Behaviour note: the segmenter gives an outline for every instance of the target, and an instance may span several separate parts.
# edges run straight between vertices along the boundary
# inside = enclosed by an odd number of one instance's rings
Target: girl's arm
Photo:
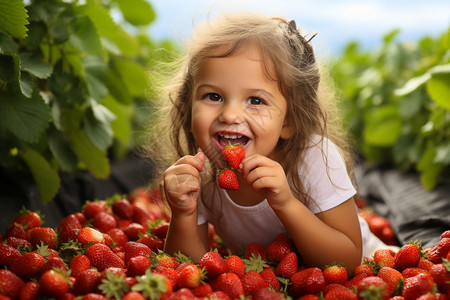
[[[340,262],[344,263],[349,273],[353,273],[354,269],[361,263],[362,251],[362,241],[359,221],[356,206],[352,197],[343,203],[329,210],[315,215],[297,199],[293,198],[283,206],[273,209],[283,223],[292,238],[304,261],[310,265],[323,266],[335,262]]]
[[[164,250],[170,254],[180,251],[186,255],[190,256],[193,261],[198,262],[206,251],[207,247],[207,224],[197,226],[197,201],[200,191],[201,178],[200,174],[204,169],[204,154],[201,152],[194,156],[187,155],[178,160],[175,164],[168,168],[164,174],[164,187],[165,195],[172,213]]]
[[[257,192],[265,197],[274,211],[282,222],[291,236],[305,263],[319,267],[335,262],[343,262],[350,273],[360,264],[362,255],[362,239],[356,206],[352,198],[333,208],[314,215],[304,204],[293,196],[284,171],[279,163],[261,155],[253,155],[245,158],[242,163],[243,167],[241,171],[248,184]]]

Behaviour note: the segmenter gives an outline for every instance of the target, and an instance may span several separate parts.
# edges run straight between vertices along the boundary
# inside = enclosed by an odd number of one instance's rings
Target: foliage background
[[[125,156],[138,143],[140,134],[151,116],[152,110],[147,99],[151,97],[153,90],[147,75],[148,69],[155,61],[164,61],[172,51],[176,52],[175,44],[169,41],[155,42],[146,33],[146,28],[156,17],[151,4],[143,0],[89,0],[85,1],[35,0],[25,2],[21,0],[0,0],[0,163],[2,170],[10,176],[20,177],[24,172],[32,175],[38,187],[42,201],[46,203],[54,197],[60,186],[60,172],[75,172],[86,170],[98,178],[107,178],[110,173],[110,162]],[[112,19],[111,14],[120,15],[123,22],[119,24]]]
[[[19,178],[24,174],[31,174],[38,187],[42,201],[46,203],[55,196],[61,185],[60,174],[87,171],[99,178],[108,178],[112,161],[123,158],[130,150],[139,145],[140,134],[152,117],[151,99],[154,94],[153,86],[147,75],[148,69],[158,61],[169,61],[178,50],[174,41],[155,42],[149,35],[147,28],[156,19],[152,4],[144,0],[91,0],[81,1],[43,0],[0,0],[0,164],[2,173]],[[406,171],[420,172],[423,185],[428,189],[434,189],[440,178],[450,175],[450,29],[437,38],[426,37],[414,43],[398,42],[398,30],[385,35],[381,49],[363,50],[357,42],[348,44],[344,52],[332,62],[333,77],[341,91],[342,104],[346,124],[354,137],[354,146],[368,163],[393,167]],[[112,19],[112,15],[119,15],[121,22]]]

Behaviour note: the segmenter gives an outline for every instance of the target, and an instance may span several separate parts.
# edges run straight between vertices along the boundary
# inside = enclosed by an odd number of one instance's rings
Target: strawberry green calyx
[[[106,278],[102,279],[101,283],[98,287],[101,292],[106,296],[106,298],[110,299],[114,298],[118,300],[122,298],[125,293],[129,291],[130,287],[125,281],[125,277],[124,274],[115,274],[111,272],[106,272]]]
[[[145,298],[154,300],[159,299],[167,299],[170,295],[172,291],[170,283],[168,279],[164,276],[157,274],[153,274],[150,269],[147,269],[144,275],[136,277],[138,283],[132,287],[132,291],[136,291],[141,293]]]

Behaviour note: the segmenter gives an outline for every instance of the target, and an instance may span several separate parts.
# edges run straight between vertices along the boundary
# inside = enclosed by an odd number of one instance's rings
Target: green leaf
[[[156,19],[156,15],[150,3],[144,0],[117,0],[118,3],[124,17],[127,21],[133,25],[137,26],[142,25],[148,25]]]
[[[93,175],[98,178],[106,178],[110,175],[110,170],[109,161],[107,157],[107,151],[99,149],[91,143],[85,132],[81,130],[75,130],[67,133],[73,146],[73,149],[76,154],[78,158]]]
[[[60,165],[62,170],[70,172],[75,171],[77,167],[78,160],[75,153],[74,153],[69,141],[65,135],[59,130],[54,129],[49,131],[48,138],[49,147],[54,156]]]
[[[104,120],[99,120],[95,115],[92,109],[88,109],[83,119],[83,124],[87,135],[92,143],[98,148],[102,150],[106,150],[112,143],[113,139],[113,132],[110,126],[109,121],[106,121],[104,117],[101,118]]]
[[[118,102],[117,100],[110,96],[108,96],[103,99],[102,103],[115,115],[116,119],[111,122],[111,127],[114,133],[114,137],[118,140],[125,144],[129,143],[131,136],[131,126],[130,122],[132,114],[132,110],[131,106],[124,105]]]
[[[445,109],[450,110],[450,73],[434,73],[430,79],[427,83],[427,90],[432,100]]]
[[[30,74],[26,72],[21,72],[20,81],[20,87],[22,94],[26,96],[27,98],[31,98],[33,92],[34,86],[32,78]]]
[[[0,53],[9,53],[16,52],[18,47],[18,46],[11,38],[11,37],[5,34],[0,31]]]
[[[100,57],[96,56],[88,56],[82,59],[82,63],[85,71],[85,80],[91,97],[99,101],[108,94],[108,89],[105,84],[107,69],[105,62]]]
[[[69,40],[73,46],[82,52],[92,55],[102,55],[102,48],[99,35],[96,28],[94,24],[88,16],[80,16],[71,21],[70,27],[72,34],[70,34]]]
[[[414,77],[407,81],[405,85],[398,89],[394,90],[394,95],[399,96],[404,96],[411,93],[416,90],[425,83],[431,78],[431,74],[427,72],[427,73],[424,74],[420,76]]]
[[[140,49],[137,40],[126,32],[119,26],[114,22],[112,18],[110,13],[104,8],[95,2],[95,0],[87,0],[85,5],[80,6],[76,8],[77,13],[88,15],[95,25],[97,29],[100,36],[108,38],[111,41],[119,48],[122,54],[127,55],[137,55]]]
[[[0,80],[5,81],[11,81],[13,80],[18,81],[20,77],[20,60],[16,53],[12,53],[14,54],[0,54],[0,66],[2,66],[0,69]]]
[[[30,148],[19,153],[28,166],[35,181],[39,190],[41,201],[45,204],[49,203],[55,196],[60,186],[60,179],[57,173],[50,165],[41,154],[34,150]]]
[[[0,31],[3,31],[17,38],[21,39],[27,37],[27,27],[25,26],[29,24],[27,19],[28,17],[27,12],[24,1],[20,0],[0,0]]]
[[[27,52],[23,52],[19,55],[21,62],[21,70],[24,70],[28,72],[41,79],[45,79],[49,77],[52,73],[53,69],[51,65],[48,63],[42,60],[35,58],[32,57],[32,53]]]
[[[148,80],[148,76],[143,66],[133,61],[128,61],[122,60],[117,62],[117,69],[121,71],[121,75],[128,89],[132,95],[137,96],[144,96],[149,84]]]
[[[24,141],[34,143],[32,142],[37,142],[47,126],[51,118],[50,115],[50,109],[44,102],[42,98],[36,90],[30,100],[21,94],[10,92],[0,93],[0,119],[8,130]]]
[[[367,143],[371,145],[378,146],[390,146],[394,144],[398,137],[401,131],[402,123],[398,113],[398,109],[393,106],[384,106],[376,109],[368,116],[366,120],[367,124],[363,132],[364,138]]]

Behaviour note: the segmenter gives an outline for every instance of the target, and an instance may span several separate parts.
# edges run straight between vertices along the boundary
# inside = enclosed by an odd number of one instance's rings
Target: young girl
[[[208,223],[213,224],[216,232],[228,248],[238,253],[250,243],[256,242],[266,246],[280,233],[288,233],[306,265],[323,266],[334,261],[343,262],[350,272],[361,262],[364,238],[368,233],[367,228],[360,225],[353,197],[356,193],[349,175],[351,166],[346,144],[329,102],[330,94],[325,92],[309,37],[301,34],[293,21],[247,13],[226,15],[214,23],[198,26],[188,47],[186,56],[169,92],[171,108],[169,114],[170,138],[178,160],[165,170],[163,178],[165,196],[172,212],[165,250],[170,253],[181,251],[197,262],[208,249]],[[236,192],[220,189],[215,179],[217,171],[226,166],[220,155],[222,149],[229,141],[233,144],[238,143],[245,148],[245,156],[237,172],[240,188]],[[161,153],[163,146],[152,146]]]

